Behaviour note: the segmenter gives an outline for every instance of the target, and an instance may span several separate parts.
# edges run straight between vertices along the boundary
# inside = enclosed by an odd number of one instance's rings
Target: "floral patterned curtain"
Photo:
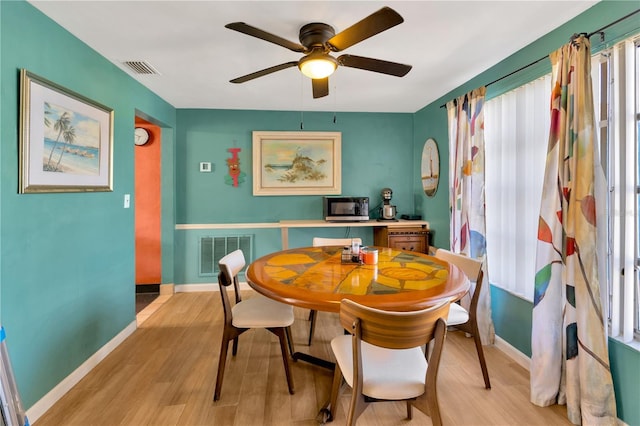
[[[580,36],[550,55],[552,66],[551,120],[545,175],[539,220],[532,333],[531,384],[531,402],[541,406],[566,403],[568,418],[573,424],[616,424],[616,409],[600,295],[597,259],[596,197],[607,196],[595,192],[597,157],[590,66],[590,45],[588,37]]]
[[[483,110],[486,88],[482,87],[447,103],[449,134],[449,198],[451,215],[450,232],[450,249],[455,253],[461,253],[471,257],[486,260],[485,215],[485,173],[484,120]],[[478,327],[484,344],[493,343],[494,331],[491,316],[489,285],[485,285],[480,296],[478,308]],[[484,275],[485,282],[489,282],[485,262]],[[463,305],[467,305],[468,301],[462,300]]]

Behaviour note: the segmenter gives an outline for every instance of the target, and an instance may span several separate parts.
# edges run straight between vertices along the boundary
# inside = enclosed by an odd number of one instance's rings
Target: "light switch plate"
[[[212,171],[211,162],[200,162],[200,172],[210,172]]]

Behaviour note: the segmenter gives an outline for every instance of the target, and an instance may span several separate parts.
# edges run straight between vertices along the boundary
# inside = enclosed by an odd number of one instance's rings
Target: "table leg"
[[[286,226],[282,226],[284,227],[281,227],[281,236],[282,250],[287,250],[288,248],[288,229]]]
[[[305,353],[299,352],[295,352],[293,355],[294,362],[299,360],[307,362],[325,368],[332,370],[336,369],[335,368],[335,363]]]
[[[316,420],[319,424],[323,425],[327,423],[327,422],[331,422],[333,421],[333,417],[331,416],[331,412],[328,405],[325,405],[325,406],[321,408],[317,416],[316,415]]]

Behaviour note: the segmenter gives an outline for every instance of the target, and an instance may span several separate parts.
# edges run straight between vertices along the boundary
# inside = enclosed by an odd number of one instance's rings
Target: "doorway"
[[[138,138],[134,148],[135,168],[135,191],[134,195],[135,221],[135,277],[136,299],[136,315],[159,296],[160,289],[162,268],[161,235],[161,127],[136,116],[135,125]]]

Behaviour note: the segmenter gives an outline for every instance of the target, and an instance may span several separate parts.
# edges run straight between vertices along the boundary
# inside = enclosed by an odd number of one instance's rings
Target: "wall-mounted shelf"
[[[190,224],[177,224],[174,229],[179,230],[225,229],[256,229],[281,228],[282,250],[288,249],[288,244],[289,236],[288,232],[290,228],[323,228],[346,227],[369,227],[374,228],[374,239],[377,230],[383,229],[389,232],[383,235],[390,235],[402,234],[402,232],[408,232],[405,228],[418,232],[424,232],[429,230],[429,222],[421,220],[380,221],[374,219],[364,222],[329,222],[322,220],[283,220],[278,222],[256,223]],[[427,237],[425,244],[424,253],[428,249],[429,241]],[[389,244],[379,244],[377,239],[375,244],[385,246]]]
[[[285,220],[278,222],[280,223],[282,242],[282,250],[288,249],[288,228],[316,228],[339,227],[374,227],[374,239],[377,229],[384,229],[388,231],[393,230],[400,232],[401,229],[408,228],[416,231],[420,229],[425,231],[429,231],[429,222],[420,220],[376,221],[378,220],[371,220],[363,222],[329,222],[322,220]],[[386,246],[389,244],[379,244],[375,242],[376,245],[381,245]],[[428,238],[426,244],[426,249],[428,249]]]

